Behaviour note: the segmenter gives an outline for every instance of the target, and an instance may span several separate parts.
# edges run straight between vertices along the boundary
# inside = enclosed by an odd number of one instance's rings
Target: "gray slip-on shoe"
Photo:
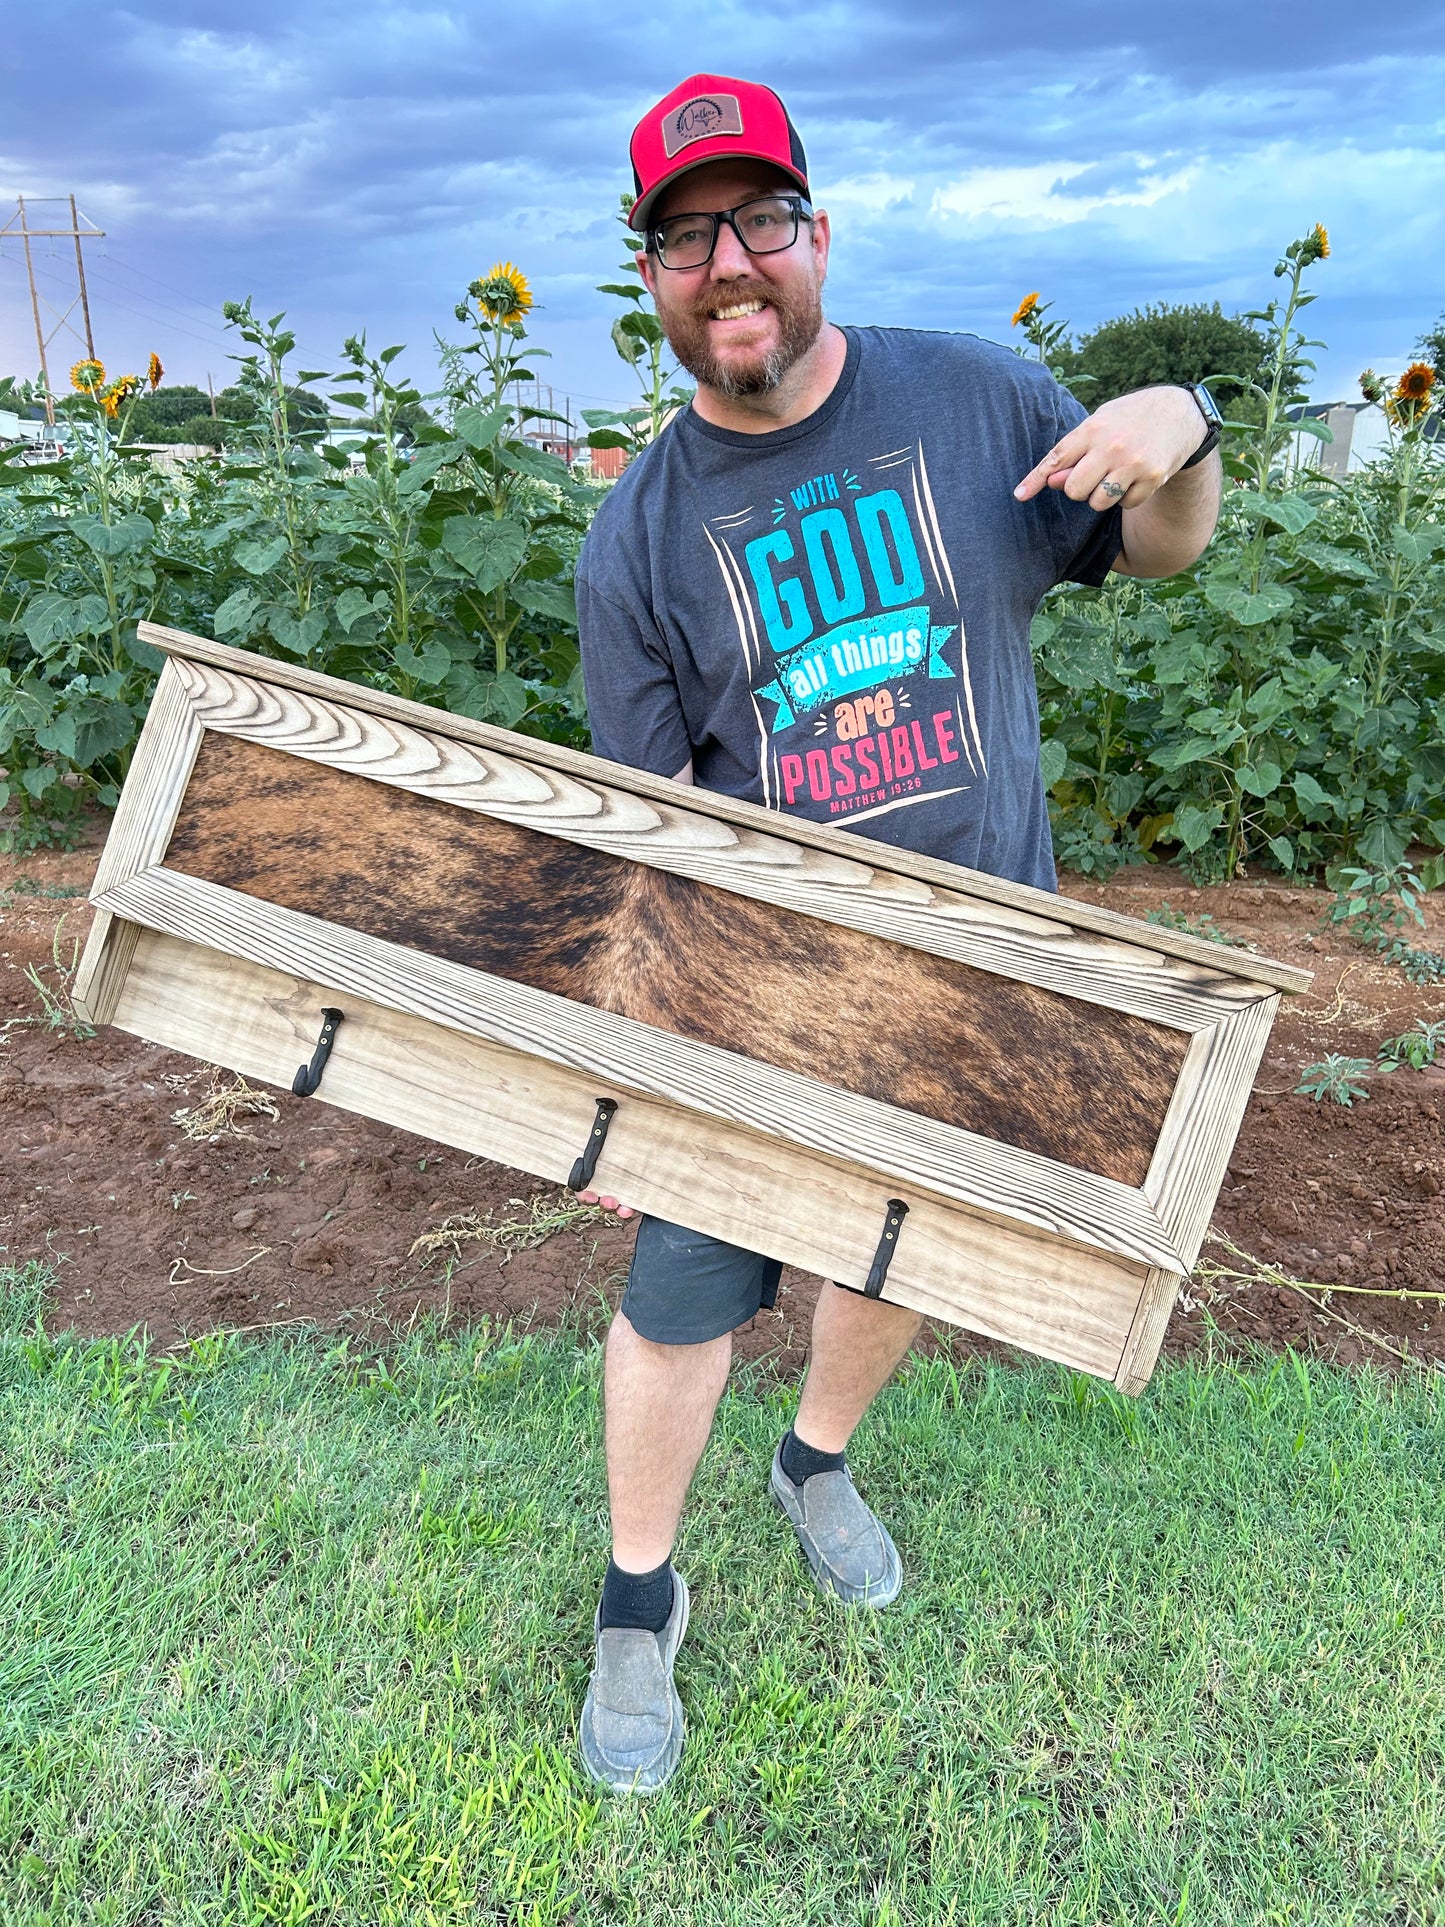
[[[689,1600],[686,1585],[674,1569],[672,1611],[661,1633],[635,1628],[596,1628],[596,1661],[580,1719],[580,1750],[584,1766],[593,1779],[616,1792],[651,1793],[663,1787],[680,1761],[684,1738],[684,1713],[673,1682],[673,1664],[688,1622]]]
[[[852,1605],[882,1608],[897,1598],[903,1583],[902,1563],[889,1533],[857,1492],[847,1468],[814,1474],[801,1485],[794,1484],[782,1469],[781,1444],[774,1456],[770,1483],[773,1496],[793,1526],[820,1589]]]

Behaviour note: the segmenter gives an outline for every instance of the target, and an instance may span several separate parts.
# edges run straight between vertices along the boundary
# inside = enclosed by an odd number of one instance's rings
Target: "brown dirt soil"
[[[0,1263],[46,1260],[58,1269],[50,1326],[106,1335],[144,1326],[161,1348],[215,1327],[254,1329],[308,1321],[398,1325],[426,1307],[458,1319],[601,1328],[624,1283],[633,1231],[529,1176],[281,1092],[271,1094],[279,1115],[238,1118],[241,1130],[190,1140],[175,1115],[202,1102],[211,1079],[206,1066],[111,1030],[85,1040],[48,1025],[28,968],[58,993],[55,945],[64,963],[90,924],[84,897],[106,826],[95,820],[81,849],[0,858]],[[1445,1068],[1375,1077],[1353,1109],[1292,1095],[1303,1067],[1332,1051],[1373,1060],[1382,1040],[1445,1014],[1445,990],[1417,987],[1365,951],[1320,930],[1328,894],[1265,878],[1196,891],[1174,870],[1148,867],[1099,885],[1066,877],[1068,893],[1141,917],[1163,902],[1317,974],[1310,993],[1284,1002],[1201,1260],[1176,1309],[1164,1350],[1181,1357],[1222,1339],[1310,1349],[1351,1364],[1445,1363],[1445,1299],[1391,1294],[1445,1293]],[[777,1307],[738,1336],[738,1355],[792,1372],[802,1367],[817,1279],[787,1271]],[[428,1234],[463,1216],[500,1236],[425,1242]],[[1445,944],[1445,893],[1435,894],[1427,943]]]

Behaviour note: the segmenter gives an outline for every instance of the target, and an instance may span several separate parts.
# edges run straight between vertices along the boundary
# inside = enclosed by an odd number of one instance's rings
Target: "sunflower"
[[[1025,323],[1037,307],[1040,299],[1040,291],[1035,291],[1026,295],[1013,315],[1010,325],[1015,327]]]
[[[97,399],[106,381],[106,371],[99,359],[85,358],[73,365],[70,372],[71,385],[78,392]]]
[[[1435,369],[1428,363],[1418,362],[1409,366],[1400,378],[1395,391],[1395,400],[1417,406],[1428,402],[1436,379]]]
[[[103,403],[108,418],[113,419],[117,416],[120,407],[129,400],[141,386],[140,377],[132,373],[117,377],[97,398]]]
[[[149,354],[148,363],[147,378],[150,389],[154,392],[162,382],[164,375],[164,368],[157,354],[153,351]]]
[[[1373,370],[1368,368],[1359,376],[1359,386],[1366,403],[1379,404],[1384,400],[1386,392],[1384,383]]]
[[[489,319],[505,324],[520,322],[533,305],[533,299],[527,279],[510,261],[495,263],[486,276],[470,283],[469,291]]]
[[[1322,223],[1316,223],[1312,231],[1310,238],[1314,245],[1315,253],[1315,258],[1321,260],[1329,258],[1331,252],[1327,230]]]

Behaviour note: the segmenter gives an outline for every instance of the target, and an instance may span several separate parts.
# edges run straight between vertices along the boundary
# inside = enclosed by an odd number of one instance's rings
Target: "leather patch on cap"
[[[737,96],[720,94],[697,96],[663,118],[662,128],[665,153],[669,160],[687,145],[697,140],[723,134],[740,135],[744,130]]]

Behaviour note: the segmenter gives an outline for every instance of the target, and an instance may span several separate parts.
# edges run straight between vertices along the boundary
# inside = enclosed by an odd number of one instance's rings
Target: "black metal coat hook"
[[[876,1300],[881,1294],[892,1258],[896,1250],[898,1235],[909,1208],[902,1199],[888,1199],[884,1229],[863,1290],[865,1295]]]
[[[581,1155],[575,1161],[568,1180],[568,1188],[575,1193],[585,1190],[590,1186],[599,1156],[605,1142],[612,1117],[618,1108],[617,1101],[607,1098],[596,1100],[596,1114],[592,1128]]]
[[[336,1030],[344,1019],[344,1013],[337,1008],[323,1007],[322,1014],[324,1021],[310,1062],[299,1067],[293,1080],[292,1092],[301,1098],[313,1095],[318,1088],[334,1042]]]

